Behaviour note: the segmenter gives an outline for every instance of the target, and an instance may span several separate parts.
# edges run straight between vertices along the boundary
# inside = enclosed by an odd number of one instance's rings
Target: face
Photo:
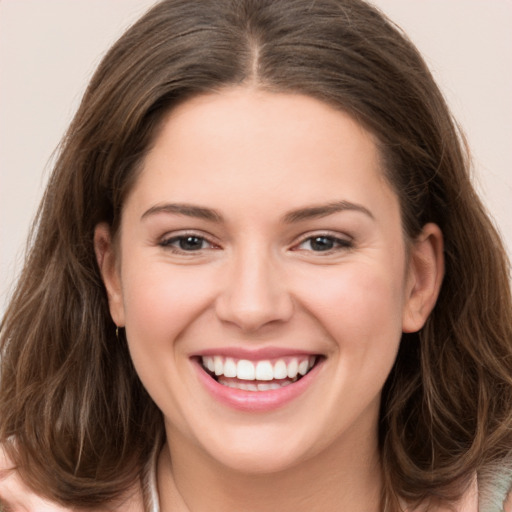
[[[178,107],[167,118],[124,205],[117,243],[113,245],[106,225],[96,229],[97,255],[107,288],[113,320],[125,329],[131,355],[141,380],[164,415],[170,447],[187,446],[211,460],[242,471],[275,471],[305,462],[330,451],[351,451],[354,446],[372,453],[377,449],[377,424],[381,390],[393,364],[403,331],[420,329],[434,302],[439,279],[439,237],[434,227],[427,227],[421,238],[405,246],[397,197],[385,180],[374,138],[349,116],[314,99],[299,95],[270,93],[240,88],[198,97]]]

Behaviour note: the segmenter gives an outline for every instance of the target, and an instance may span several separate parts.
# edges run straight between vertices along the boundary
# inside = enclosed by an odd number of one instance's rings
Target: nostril
[[[290,320],[293,314],[293,305],[289,299],[281,298],[278,300],[263,300],[257,297],[252,297],[246,300],[239,300],[234,297],[232,298],[223,298],[219,300],[216,306],[216,312],[219,319],[223,322],[235,325],[245,332],[253,332],[269,325],[276,325]]]
[[[237,326],[245,332],[253,332],[266,325],[279,323],[287,321],[292,317],[294,308],[290,293],[282,279],[282,273],[275,275],[275,266],[269,259],[261,256],[261,250],[253,247],[244,249],[245,254],[239,255],[231,268],[231,273],[226,278],[224,288],[217,297],[215,306],[217,316],[222,322],[229,323]]]

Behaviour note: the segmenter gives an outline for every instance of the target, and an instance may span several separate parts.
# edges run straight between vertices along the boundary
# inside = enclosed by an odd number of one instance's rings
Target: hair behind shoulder
[[[111,48],[96,72],[65,138],[39,211],[34,240],[18,285],[1,326],[0,443],[14,436],[9,454],[29,484],[44,495],[73,506],[97,506],[116,498],[138,477],[163,431],[161,415],[136,376],[123,335],[117,339],[94,254],[93,234],[96,224],[107,221],[116,232],[124,199],[134,183],[163,118],[173,106],[193,96],[244,83],[271,91],[305,93],[349,113],[377,137],[388,180],[400,198],[405,236],[413,240],[426,222],[437,222],[445,236],[446,274],[439,301],[422,332],[405,336],[383,395],[380,438],[385,480],[385,510],[397,510],[396,495],[411,501],[457,498],[475,473],[505,458],[512,444],[512,313],[507,258],[499,238],[469,180],[469,165],[461,138],[435,82],[413,44],[377,10],[361,0],[166,0],[156,5]]]

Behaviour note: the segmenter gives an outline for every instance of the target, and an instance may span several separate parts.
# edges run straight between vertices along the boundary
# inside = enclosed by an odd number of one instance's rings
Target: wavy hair
[[[387,176],[400,200],[404,235],[414,239],[426,222],[436,222],[442,229],[445,241],[446,274],[436,307],[421,332],[403,336],[398,356],[383,392],[379,437],[384,478],[383,510],[397,510],[397,496],[412,501],[457,499],[475,473],[500,464],[512,446],[512,311],[507,258],[500,240],[470,182],[468,157],[464,141],[424,61],[406,36],[376,9],[362,0],[166,0],[158,4],[125,33],[103,59],[66,134],[38,214],[23,272],[1,325],[0,438],[27,483],[42,494],[69,506],[97,506],[117,498],[140,474],[154,444],[164,432],[161,414],[142,386],[132,366],[125,339],[117,340],[93,248],[94,226],[105,221],[117,230],[124,199],[133,185],[162,120],[171,108],[191,97],[231,86],[248,84],[269,91],[307,94],[348,113],[376,136]]]

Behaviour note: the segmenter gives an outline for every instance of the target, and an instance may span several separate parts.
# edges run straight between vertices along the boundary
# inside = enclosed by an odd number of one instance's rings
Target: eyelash
[[[352,249],[354,245],[352,240],[347,238],[341,238],[337,236],[331,234],[325,233],[318,233],[320,234],[311,235],[307,237],[302,239],[299,244],[295,245],[293,250],[299,251],[304,250],[311,252],[328,255],[340,251]],[[325,243],[325,241],[332,245],[331,247],[321,250],[314,251],[313,249],[301,249],[302,245],[309,242],[310,244],[314,241],[324,240],[320,243]]]
[[[179,235],[164,239],[158,244],[165,249],[169,249],[173,252],[177,254],[191,254],[199,252],[204,250],[206,248],[202,247],[205,243],[211,246],[207,248],[217,249],[219,247],[217,245],[210,241],[205,237],[196,233],[184,233]],[[201,243],[201,247],[197,249],[188,250],[172,244],[180,244],[186,241],[188,239],[195,239]]]
[[[340,251],[352,249],[354,245],[352,240],[347,238],[343,238],[327,233],[319,233],[304,238],[290,249],[293,251],[303,251],[321,254],[329,255]],[[183,255],[191,255],[199,253],[206,249],[219,249],[219,246],[209,240],[204,236],[193,232],[177,235],[163,240],[158,244],[165,249],[170,249],[173,253]],[[196,244],[200,244],[200,247],[190,249],[186,249],[179,246],[185,243],[187,239],[193,239]],[[313,250],[312,243],[328,244],[330,247],[318,250]],[[301,248],[305,243],[310,243],[310,249]],[[203,247],[205,243],[210,247]]]

